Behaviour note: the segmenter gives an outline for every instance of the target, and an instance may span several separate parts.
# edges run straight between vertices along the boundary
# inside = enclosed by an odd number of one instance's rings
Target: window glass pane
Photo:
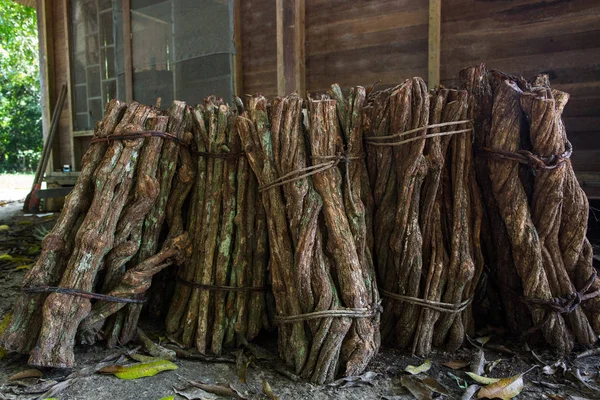
[[[101,98],[95,98],[97,99],[93,99],[89,100],[89,105],[90,119],[93,125],[89,128],[93,128],[94,124],[98,121],[102,119],[103,115],[103,111],[104,105],[105,104]]]
[[[201,102],[205,96],[213,94],[230,101],[232,96],[232,76],[231,59],[233,52],[232,6],[234,2],[219,0],[162,0],[132,0],[131,7],[133,60],[134,76],[134,100],[146,103],[154,103],[157,97],[161,97],[163,105],[167,106],[173,97],[191,104]]]
[[[231,55],[227,53],[225,54],[218,54],[190,59],[176,64],[177,88],[177,99],[193,104],[198,103],[205,97],[213,94],[223,98],[227,101],[231,101],[232,97],[231,92]]]
[[[95,65],[99,64],[99,58],[98,37],[96,34],[86,36],[86,42],[87,46],[86,49],[87,61],[87,65]]]
[[[100,13],[100,44],[103,46],[111,45],[114,44],[113,21],[113,16],[111,11],[107,12]]]
[[[115,68],[114,51],[114,47],[109,47],[101,49],[101,58],[102,78],[103,80],[110,79],[115,77]]]
[[[100,73],[100,69],[98,65],[94,66],[88,67],[86,73],[87,71],[87,90],[88,98],[95,97],[101,97]]]
[[[85,83],[83,84],[78,84],[74,86],[75,89],[73,94],[74,98],[74,113],[87,113],[88,109],[87,108],[87,88]]]
[[[116,80],[116,74],[117,61],[115,57],[115,26],[113,16],[113,8],[119,12],[122,2],[118,0],[71,0],[71,68],[74,87],[72,92],[74,109],[74,129],[77,131],[93,129],[95,123],[103,117],[105,103],[118,95],[117,85],[122,79]],[[122,30],[120,30],[119,46],[122,50]]]
[[[109,101],[114,98],[117,98],[117,91],[116,87],[117,83],[116,80],[112,79],[114,80],[104,81],[103,84],[103,94],[104,98],[103,99],[105,103]]]

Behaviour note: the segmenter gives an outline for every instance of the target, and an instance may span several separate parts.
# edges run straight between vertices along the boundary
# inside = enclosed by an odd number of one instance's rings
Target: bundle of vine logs
[[[231,106],[211,96],[194,108],[175,100],[167,112],[148,106],[110,101],[82,163],[82,172],[54,228],[43,241],[41,257],[28,274],[0,342],[6,349],[30,354],[30,365],[72,367],[74,344],[105,340],[108,346],[122,345],[144,334],[136,326],[143,310],[163,319],[169,341],[204,354],[218,355],[277,327],[279,354],[293,373],[318,384],[362,372],[383,343],[423,356],[435,348],[454,351],[475,328],[474,311],[486,296],[499,295],[504,306],[504,322],[516,334],[566,353],[577,343],[590,346],[600,334],[600,282],[592,265],[592,248],[586,237],[588,203],[570,164],[571,147],[560,116],[569,96],[552,88],[543,75],[530,82],[479,66],[460,71],[463,89],[427,88],[423,80],[415,77],[395,87],[379,91],[356,86],[346,94],[335,84],[328,93],[304,99],[296,94],[269,100],[257,94]]]

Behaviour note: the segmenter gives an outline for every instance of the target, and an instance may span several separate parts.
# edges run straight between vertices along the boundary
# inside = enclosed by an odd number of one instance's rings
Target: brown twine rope
[[[484,147],[478,150],[479,152],[489,158],[497,160],[509,160],[528,165],[533,168],[538,169],[552,170],[558,167],[571,157],[572,153],[572,144],[567,140],[565,144],[565,152],[557,155],[543,156],[536,155],[526,150],[520,150],[513,152],[499,149]]]
[[[324,318],[335,317],[364,318],[369,318],[374,316],[377,314],[382,312],[382,308],[379,304],[375,304],[368,308],[345,308],[326,310],[300,314],[291,316],[275,316],[274,323],[281,324],[285,324],[305,321]]]
[[[397,294],[381,289],[380,292],[386,297],[399,301],[423,307],[432,309],[438,311],[448,313],[458,313],[464,311],[469,305],[472,301],[473,297],[468,298],[468,299],[456,304],[435,301],[417,298],[416,297],[406,296]]]
[[[428,125],[406,131],[384,136],[373,136],[365,139],[365,143],[372,146],[398,146],[418,140],[442,136],[454,135],[460,133],[471,132],[473,128],[455,130],[451,131],[428,134],[398,141],[387,142],[387,140],[400,138],[411,134],[429,130],[430,129],[449,126],[454,126],[464,124],[472,124],[472,120],[461,120],[459,121],[454,121]]]
[[[214,153],[199,151],[194,151],[193,154],[208,158],[230,159],[236,159],[240,157],[245,155],[245,152],[241,152],[221,153]]]
[[[187,146],[188,145],[175,135],[165,132],[161,131],[147,130],[149,131],[129,132],[118,135],[110,135],[106,137],[100,138],[95,138],[91,140],[90,144],[101,142],[105,142],[109,143],[113,141],[120,140],[131,140],[143,138],[154,137],[160,137],[169,140],[171,140],[181,145]]]
[[[274,188],[321,172],[325,171],[338,165],[341,160],[345,160],[347,163],[353,159],[359,159],[364,157],[364,155],[350,156],[341,153],[337,155],[325,156],[313,156],[312,158],[330,159],[328,161],[314,165],[290,172],[282,176],[267,184],[259,186],[259,190],[260,192]]]
[[[239,287],[219,285],[202,284],[198,283],[191,282],[180,277],[177,277],[177,281],[185,285],[200,289],[214,291],[237,292],[262,292],[267,291],[267,287]]]
[[[600,289],[593,292],[588,292],[597,277],[597,272],[594,268],[592,274],[582,289],[565,296],[559,296],[548,299],[539,299],[521,298],[524,303],[533,307],[546,308],[551,311],[562,314],[567,314],[573,311],[583,302],[594,298],[600,296]]]
[[[520,337],[523,340],[545,326],[551,319],[554,314],[569,314],[585,301],[592,299],[600,295],[600,289],[593,292],[588,292],[597,277],[597,272],[594,268],[591,274],[581,290],[577,291],[565,296],[560,296],[548,299],[532,299],[522,296],[514,289],[508,286],[501,284],[500,286],[506,290],[513,297],[527,306],[538,308],[545,308],[549,311],[541,322],[524,332]]]
[[[70,288],[46,286],[32,286],[28,287],[24,287],[20,290],[25,293],[60,293],[90,299],[94,299],[108,302],[121,303],[145,303],[146,299],[141,299],[123,298],[76,289]]]

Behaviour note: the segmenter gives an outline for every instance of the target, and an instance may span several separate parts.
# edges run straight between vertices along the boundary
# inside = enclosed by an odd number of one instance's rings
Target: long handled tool
[[[44,144],[41,157],[37,167],[36,172],[31,191],[27,196],[25,200],[23,210],[26,212],[38,212],[40,201],[35,192],[40,189],[44,173],[48,163],[51,151],[51,146],[55,138],[59,120],[64,104],[67,92],[66,84],[63,84],[58,98],[57,103],[52,115],[50,131]]]

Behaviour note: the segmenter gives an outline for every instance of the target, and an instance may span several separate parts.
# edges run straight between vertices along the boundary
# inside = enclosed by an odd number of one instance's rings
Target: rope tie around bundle
[[[281,324],[285,324],[305,321],[324,318],[335,317],[362,318],[370,318],[382,312],[382,308],[378,303],[365,308],[343,308],[319,311],[289,316],[275,316],[275,323]]]
[[[58,293],[90,299],[93,299],[107,302],[120,303],[136,303],[140,304],[146,302],[146,299],[137,299],[116,297],[104,294],[70,288],[49,286],[31,286],[22,288],[22,292],[27,293]]]
[[[531,168],[538,169],[552,170],[564,164],[571,157],[573,148],[571,143],[567,140],[565,144],[565,152],[559,154],[547,156],[540,156],[526,150],[518,150],[513,152],[499,149],[484,147],[479,150],[480,154],[492,159],[499,160],[509,160],[518,162],[530,166]]]
[[[425,132],[430,129],[451,126],[456,126],[464,124],[468,124],[472,125],[472,120],[462,120],[458,121],[454,121],[434,124],[427,125],[406,131],[384,136],[373,136],[365,139],[365,143],[372,146],[400,146],[415,141],[434,137],[455,135],[461,133],[472,132],[473,128],[460,129],[443,132],[433,133],[396,141],[386,141],[404,137],[414,133]]]
[[[407,296],[394,293],[381,289],[382,295],[397,301],[403,302],[431,309],[445,313],[459,313],[465,310],[473,300],[473,296],[457,304],[447,303]]]
[[[127,132],[123,134],[116,135],[112,135],[105,137],[97,137],[91,140],[90,144],[101,142],[105,142],[110,144],[111,142],[119,140],[132,140],[144,138],[155,137],[160,137],[177,143],[183,146],[188,146],[185,142],[177,136],[167,132],[162,131],[150,130],[145,131],[133,132]]]
[[[221,285],[202,284],[198,283],[191,282],[180,277],[177,277],[177,281],[183,284],[194,288],[212,291],[235,292],[264,292],[268,290],[268,287],[241,287]]]
[[[285,174],[271,182],[259,187],[260,192],[274,188],[289,183],[323,172],[338,165],[340,161],[344,160],[347,164],[351,160],[364,158],[364,154],[353,156],[347,155],[343,153],[338,153],[340,154],[329,156],[313,156],[312,159],[325,159],[330,161],[324,162],[303,168]]]

